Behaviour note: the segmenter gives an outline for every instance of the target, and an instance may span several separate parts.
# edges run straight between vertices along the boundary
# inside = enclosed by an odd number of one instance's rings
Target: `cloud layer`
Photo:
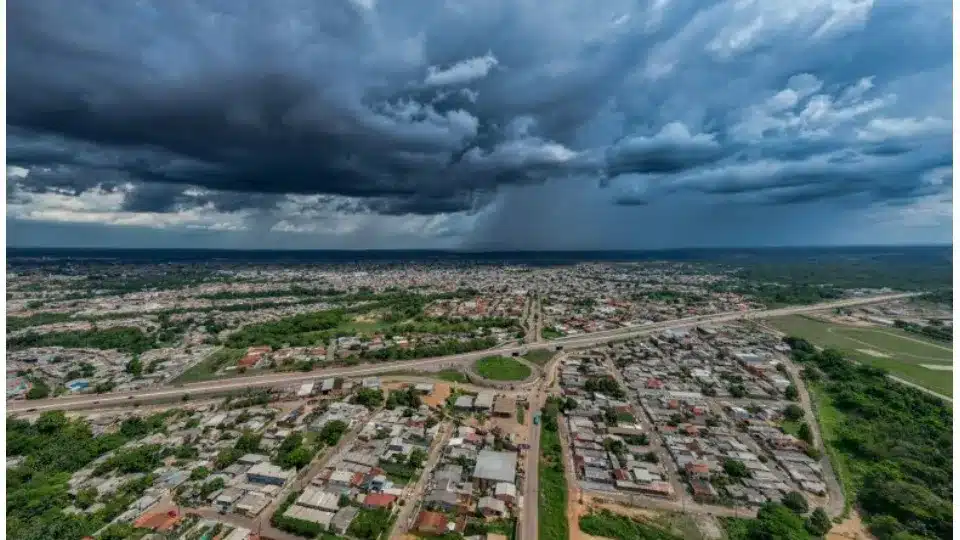
[[[299,247],[396,247],[400,237],[409,245],[532,248],[727,244],[746,237],[757,243],[827,243],[889,239],[888,228],[901,226],[905,240],[949,240],[952,195],[950,2],[942,0],[875,3],[870,0],[606,1],[599,4],[565,0],[537,3],[504,0],[271,2],[179,1],[18,2],[8,8],[8,218],[24,245],[51,223],[82,223],[186,235],[190,229],[230,233],[240,247],[269,247],[281,236]],[[771,215],[787,221],[758,236],[747,228]],[[674,231],[667,240],[637,233],[652,223]],[[864,230],[853,236],[839,229],[852,224]]]

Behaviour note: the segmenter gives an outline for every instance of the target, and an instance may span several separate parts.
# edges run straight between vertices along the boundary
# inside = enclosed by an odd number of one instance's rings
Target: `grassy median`
[[[538,469],[539,481],[538,531],[540,540],[566,540],[569,536],[568,524],[566,515],[567,501],[567,492],[564,473],[560,438],[557,429],[557,408],[548,402],[542,421],[540,446],[541,452]]]

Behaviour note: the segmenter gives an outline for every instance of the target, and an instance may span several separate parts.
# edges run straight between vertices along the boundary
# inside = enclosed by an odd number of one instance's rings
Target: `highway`
[[[248,389],[289,386],[330,377],[360,377],[393,371],[423,368],[436,368],[470,363],[493,353],[507,355],[521,355],[531,350],[544,349],[565,349],[586,348],[605,343],[628,339],[663,330],[696,326],[702,324],[717,324],[750,319],[767,318],[844,307],[876,303],[915,296],[922,293],[901,293],[870,297],[849,299],[812,305],[763,310],[727,312],[711,315],[692,317],[616,329],[540,342],[516,345],[455,355],[417,360],[396,361],[302,372],[281,373],[238,377],[122,393],[92,394],[27,401],[19,400],[7,402],[7,413],[41,412],[47,410],[79,410],[129,406],[139,403],[176,400],[188,395],[190,399],[204,396],[221,395]]]

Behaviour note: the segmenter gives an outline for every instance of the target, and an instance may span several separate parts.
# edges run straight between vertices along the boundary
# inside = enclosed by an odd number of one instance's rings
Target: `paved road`
[[[355,377],[387,372],[448,364],[460,364],[472,362],[490,354],[489,349],[457,355],[408,361],[384,362],[358,366],[318,370],[306,373],[294,372],[242,377],[175,386],[154,390],[96,395],[85,395],[26,401],[7,401],[7,413],[103,408],[130,405],[137,401],[175,400],[184,396],[195,397],[228,393],[251,388],[290,386],[329,377]],[[582,348],[619,340],[627,339],[667,329],[688,327],[700,324],[715,324],[739,320],[773,317],[843,307],[881,302],[913,296],[920,293],[903,293],[770,310],[740,311],[679,319],[539,342],[496,349],[501,354],[522,354],[533,349]]]
[[[413,526],[413,522],[417,513],[415,512],[421,505],[425,489],[429,483],[429,479],[440,458],[444,448],[453,432],[453,427],[451,423],[445,422],[432,447],[422,470],[420,477],[415,485],[406,489],[402,497],[405,502],[400,509],[394,524],[393,530],[386,538],[399,539]]]
[[[541,426],[534,424],[532,419],[543,407],[549,392],[548,390],[554,379],[555,369],[564,355],[561,353],[554,356],[544,368],[543,376],[539,381],[537,388],[530,394],[529,407],[529,412],[526,416],[530,418],[530,425],[527,439],[529,447],[526,451],[524,466],[523,495],[523,506],[521,518],[520,540],[538,540],[538,514],[539,492],[538,479],[539,463]]]

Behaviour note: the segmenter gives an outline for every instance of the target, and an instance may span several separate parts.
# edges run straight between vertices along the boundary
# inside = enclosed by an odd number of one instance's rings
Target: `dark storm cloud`
[[[484,222],[508,221],[509,196],[539,188],[539,205],[524,214],[551,223],[550,202],[564,181],[586,191],[609,187],[594,199],[624,212],[666,197],[698,204],[784,205],[842,200],[864,207],[877,202],[911,200],[952,191],[952,177],[930,182],[931,171],[952,163],[949,129],[950,4],[944,0],[889,2],[812,0],[808,2],[691,0],[587,3],[571,0],[538,3],[497,0],[370,2],[331,0],[133,2],[37,0],[12,4],[8,10],[8,164],[30,170],[7,195],[124,190],[123,211],[165,213],[200,207],[225,212],[253,210],[269,229],[293,209],[313,218],[325,212],[394,216],[484,212]],[[490,225],[475,233],[480,236],[512,230]]]

